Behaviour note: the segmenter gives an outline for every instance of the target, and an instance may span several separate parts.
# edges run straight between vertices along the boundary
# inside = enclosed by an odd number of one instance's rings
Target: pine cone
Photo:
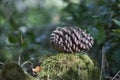
[[[61,52],[73,53],[82,51],[83,50],[89,50],[92,46],[94,42],[93,37],[90,36],[90,34],[87,34],[86,31],[82,30],[78,28],[70,27],[66,27],[62,28],[58,28],[53,31],[50,38],[50,43],[52,44],[53,48]]]

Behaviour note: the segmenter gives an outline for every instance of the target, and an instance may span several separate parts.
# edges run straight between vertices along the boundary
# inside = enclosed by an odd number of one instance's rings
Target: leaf
[[[112,31],[116,33],[120,33],[120,29],[113,29]]]
[[[96,28],[99,30],[99,33],[97,37],[97,43],[100,44],[104,41],[105,37],[105,31],[104,27],[100,26]]]
[[[113,22],[116,22],[114,23],[120,27],[120,21],[118,21],[114,19],[113,18]]]
[[[17,35],[9,35],[9,36],[8,40],[12,43],[18,43],[19,39]]]
[[[9,42],[15,44],[17,43],[22,44],[23,42],[23,37],[21,33],[19,32],[15,32],[11,34],[10,34],[8,38]]]

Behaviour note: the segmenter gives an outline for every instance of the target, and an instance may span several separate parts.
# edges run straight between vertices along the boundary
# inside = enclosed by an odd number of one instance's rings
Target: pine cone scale
[[[67,27],[63,27],[65,28],[58,28],[52,32],[50,39],[50,41],[53,47],[54,48],[59,51],[63,52],[72,53],[79,52],[83,50],[89,50],[92,46],[94,42],[93,38],[89,35],[91,34],[87,34],[86,31],[82,30],[78,28],[74,28],[70,27],[71,28]]]

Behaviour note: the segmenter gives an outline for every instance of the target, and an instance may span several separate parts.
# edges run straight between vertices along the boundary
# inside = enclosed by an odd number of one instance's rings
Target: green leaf
[[[96,28],[99,30],[99,33],[97,37],[97,43],[100,44],[104,41],[105,37],[105,31],[104,27],[100,26]]]
[[[118,21],[114,19],[113,18],[113,22],[116,22],[114,23],[120,27],[120,21]]]
[[[114,29],[111,31],[118,33],[120,33],[120,29]]]
[[[15,44],[17,43],[22,44],[23,42],[23,38],[21,33],[19,32],[15,32],[11,34],[10,34],[8,38],[9,42]]]
[[[9,36],[8,40],[12,43],[18,43],[19,39],[17,35],[9,35]]]

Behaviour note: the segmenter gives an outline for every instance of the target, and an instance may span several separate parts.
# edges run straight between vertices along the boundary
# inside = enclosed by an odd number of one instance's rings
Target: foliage
[[[71,25],[71,22],[80,26],[80,27],[85,29],[92,34],[95,40],[96,40],[94,45],[95,45],[91,51],[91,56],[95,57],[95,58],[97,57],[96,61],[97,59],[100,63],[101,57],[101,53],[102,47],[105,47],[107,55],[107,59],[109,64],[109,68],[110,68],[108,72],[105,73],[109,73],[109,71],[112,75],[119,71],[120,69],[120,58],[117,57],[120,56],[120,36],[119,38],[120,32],[119,34],[120,26],[119,28],[120,22],[120,5],[120,0],[97,0],[99,1],[91,0],[79,0],[79,2],[75,3],[71,0],[64,0],[67,4],[67,5],[64,10],[63,15],[67,17],[63,17],[62,20],[67,22],[67,23]],[[116,65],[117,64],[119,65]]]
[[[0,56],[3,56],[8,54],[13,57],[10,57],[15,60],[18,60],[18,56],[20,52],[22,55],[22,60],[24,61],[30,59],[30,57],[35,57],[41,54],[41,55],[45,55],[43,53],[47,53],[49,48],[51,48],[47,45],[49,44],[48,34],[50,34],[50,31],[49,33],[44,30],[48,27],[41,25],[45,25],[53,22],[52,18],[54,18],[57,14],[58,16],[58,13],[61,8],[60,6],[53,3],[54,4],[49,4],[49,1],[45,0],[44,1],[40,0],[36,0],[32,2],[27,0],[21,0],[17,1],[11,0],[1,0],[0,3],[0,39],[0,50],[5,50],[6,54],[3,55],[1,51],[1,53]],[[0,61],[6,61],[6,59],[2,59],[5,57],[1,58],[0,59]],[[45,35],[45,41],[42,40],[42,43],[41,41],[44,37]],[[39,3],[41,4],[39,7]],[[22,40],[21,39],[22,36]],[[22,43],[20,42],[22,41]],[[53,8],[54,7],[56,8]],[[40,31],[37,31],[38,30]],[[46,34],[47,32],[47,35]],[[47,37],[47,40],[46,38]],[[42,49],[42,52],[41,51]],[[9,52],[6,52],[7,51]]]
[[[98,66],[94,64],[94,63],[87,54],[83,53],[71,54],[58,53],[60,54],[58,54],[44,58],[41,64],[42,70],[40,73],[40,77],[42,78],[46,78],[52,80],[60,80],[62,79],[69,80],[73,79],[71,80],[93,80],[98,79],[99,75],[99,68],[96,67]],[[93,76],[94,74],[94,78]]]
[[[0,55],[0,61],[5,62],[7,60],[8,60],[12,59],[12,55],[10,55],[10,53],[8,49],[0,49],[0,53],[1,57]]]
[[[108,71],[106,73],[107,75],[112,76],[120,70],[120,57],[119,59],[120,53],[120,4],[120,0],[56,0],[6,0],[0,0],[0,60],[1,62],[5,62],[8,60],[13,60],[18,61],[19,55],[20,53],[21,55],[22,59],[21,63],[32,58],[40,58],[47,54],[54,52],[49,43],[49,37],[52,31],[59,25],[72,27],[73,26],[77,26],[81,28],[86,30],[88,32],[94,37],[95,41],[93,48],[88,52],[92,58],[94,58],[101,66],[101,58],[102,48],[104,47],[105,49],[107,61],[109,65]]]

